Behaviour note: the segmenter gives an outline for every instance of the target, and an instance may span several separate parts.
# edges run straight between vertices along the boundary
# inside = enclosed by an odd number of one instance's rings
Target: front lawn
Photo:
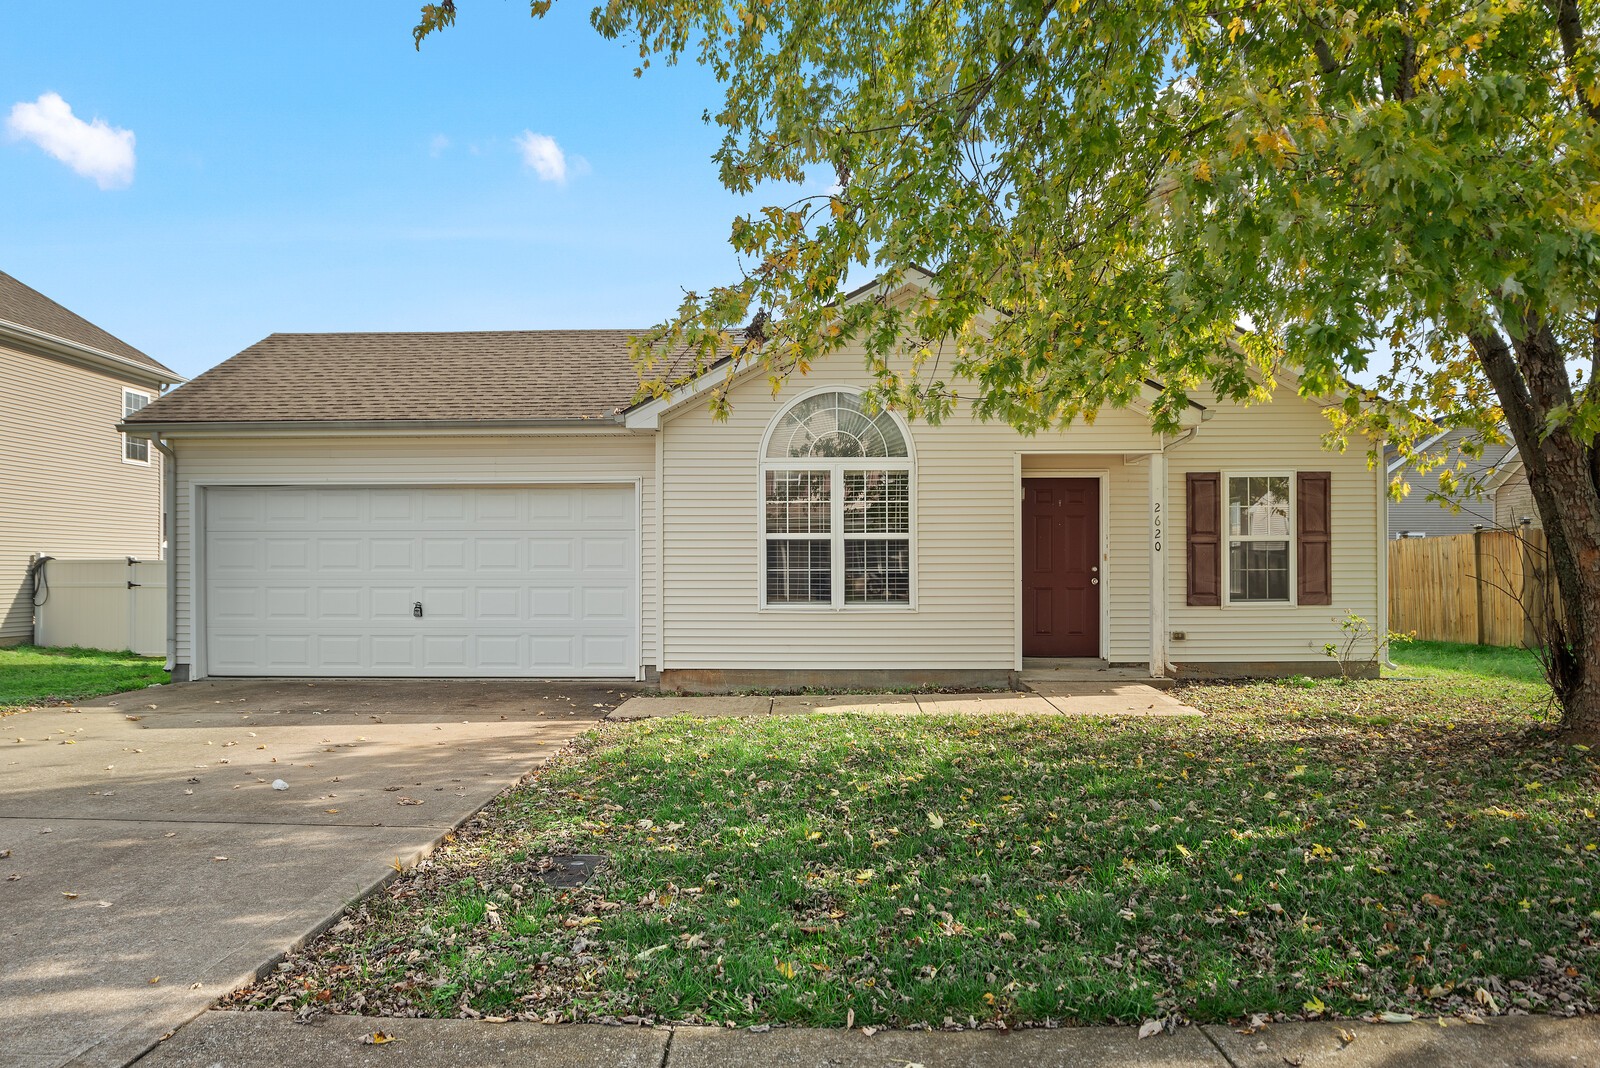
[[[0,714],[15,712],[29,707],[126,691],[169,681],[163,659],[139,656],[130,652],[114,652],[77,648],[48,648],[24,645],[0,648]]]
[[[860,1025],[1132,1021],[1162,1016],[1234,1021],[1254,1014],[1488,1013],[1513,1009],[1593,1012],[1600,997],[1599,773],[1588,753],[1554,740],[1542,725],[1547,695],[1538,684],[1444,671],[1421,681],[1188,687],[1184,698],[1209,713],[1204,720],[822,715],[736,720],[662,720],[603,727],[489,810],[426,863],[365,903],[279,973],[231,999],[235,1006],[414,1015]],[[604,853],[611,865],[578,890],[551,890],[537,878],[542,856]]]

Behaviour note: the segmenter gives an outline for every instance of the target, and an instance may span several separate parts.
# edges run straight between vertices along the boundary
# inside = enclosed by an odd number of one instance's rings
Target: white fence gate
[[[115,651],[127,649],[143,655],[156,656],[166,654],[167,624],[166,567],[163,561],[138,561],[128,558],[88,560],[48,560],[44,566],[45,585],[41,586],[35,610],[35,642],[42,646],[77,646]]]

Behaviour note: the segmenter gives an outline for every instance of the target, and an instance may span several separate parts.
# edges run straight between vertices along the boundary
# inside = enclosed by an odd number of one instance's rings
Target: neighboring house
[[[176,454],[175,659],[180,676],[463,676],[656,678],[669,687],[712,689],[754,685],[1014,684],[1026,658],[1081,658],[1185,674],[1289,673],[1333,668],[1323,650],[1351,611],[1385,631],[1383,481],[1358,449],[1339,455],[1319,448],[1327,425],[1320,407],[1284,389],[1273,402],[1247,407],[1200,397],[1175,437],[1153,437],[1145,405],[1102,412],[1094,423],[1030,436],[958,412],[935,427],[865,410],[859,394],[874,381],[856,350],[840,351],[773,395],[764,373],[712,374],[697,387],[640,403],[625,329],[491,333],[272,335],[130,418],[128,429],[169,442]],[[733,410],[724,422],[712,417],[704,391],[728,387]]]
[[[1525,465],[1513,447],[1501,461],[1495,474],[1488,480],[1487,487],[1492,499],[1496,526],[1505,529],[1513,529],[1525,524],[1535,529],[1542,529],[1542,522],[1529,485]]]
[[[29,641],[33,632],[34,593],[30,565],[35,556],[160,558],[163,544],[161,458],[148,440],[121,434],[117,424],[182,379],[155,360],[13,278],[0,271],[0,474],[0,645]]]
[[[1480,456],[1474,457],[1462,452],[1462,444],[1476,439],[1475,431],[1456,427],[1420,441],[1415,450],[1416,455],[1436,454],[1441,450],[1448,450],[1446,461],[1422,473],[1409,467],[1407,459],[1390,455],[1387,461],[1389,477],[1403,474],[1411,489],[1405,499],[1388,503],[1388,531],[1391,538],[1439,536],[1472,532],[1476,526],[1493,527],[1497,525],[1494,502],[1487,490],[1487,484],[1493,479],[1505,457],[1515,451],[1510,444],[1485,444]],[[1484,483],[1484,492],[1476,495],[1468,494],[1455,501],[1457,508],[1429,497],[1439,492],[1440,474],[1450,470],[1463,479],[1475,478]]]

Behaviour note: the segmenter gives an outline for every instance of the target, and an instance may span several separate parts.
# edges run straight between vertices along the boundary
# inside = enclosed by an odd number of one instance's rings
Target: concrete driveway
[[[174,685],[0,719],[0,1060],[0,1068],[126,1064],[219,996],[245,980],[400,866],[413,862],[455,826],[633,693],[623,684],[473,681],[229,680]]]

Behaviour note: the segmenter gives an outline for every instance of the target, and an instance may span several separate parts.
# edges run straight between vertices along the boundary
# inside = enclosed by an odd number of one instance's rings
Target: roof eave
[[[181,384],[187,380],[163,366],[147,364],[76,342],[8,320],[0,319],[0,340],[11,342],[43,355],[132,379],[140,383],[160,386]]]
[[[474,433],[486,435],[517,433],[614,433],[626,430],[622,414],[604,416],[501,419],[350,419],[328,420],[207,420],[151,419],[118,423],[117,430],[135,436],[177,436],[194,437],[251,434],[367,434]]]

